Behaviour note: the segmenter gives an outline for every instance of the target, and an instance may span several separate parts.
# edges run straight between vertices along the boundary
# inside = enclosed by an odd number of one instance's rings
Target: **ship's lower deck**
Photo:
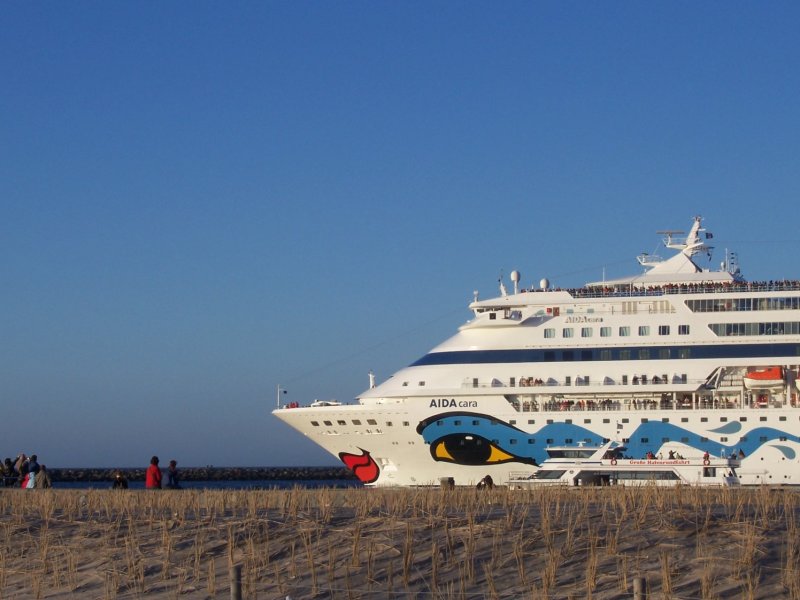
[[[724,394],[717,390],[707,390],[685,394],[671,393],[587,398],[582,394],[565,395],[556,401],[534,402],[519,394],[491,393],[486,389],[482,395],[422,397],[377,400],[364,404],[276,409],[274,414],[351,467],[364,482],[371,485],[437,485],[451,478],[456,485],[473,485],[489,474],[497,484],[507,483],[511,473],[534,472],[546,457],[546,446],[584,443],[598,445],[611,438],[626,444],[633,457],[643,457],[648,453],[667,455],[671,449],[685,456],[702,456],[706,451],[715,456],[743,455],[739,473],[742,485],[800,485],[800,411],[792,390],[761,390]]]

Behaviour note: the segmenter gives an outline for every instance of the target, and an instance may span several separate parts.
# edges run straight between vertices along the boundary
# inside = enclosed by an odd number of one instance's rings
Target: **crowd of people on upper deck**
[[[800,280],[772,280],[756,282],[735,281],[729,282],[669,283],[668,284],[643,286],[639,285],[635,282],[615,286],[571,288],[549,288],[544,290],[535,288],[523,289],[520,292],[563,291],[575,297],[601,297],[654,296],[669,294],[698,293],[711,293],[763,291],[800,291]]]

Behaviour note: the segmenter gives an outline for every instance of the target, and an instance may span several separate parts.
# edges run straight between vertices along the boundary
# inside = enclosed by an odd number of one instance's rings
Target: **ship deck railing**
[[[568,293],[572,296],[578,298],[635,297],[685,294],[706,294],[740,292],[800,291],[800,281],[787,281],[749,282],[681,284],[671,284],[644,286],[636,283],[604,287],[597,286],[580,288],[549,288],[545,290],[535,289],[521,291],[528,293],[562,291]]]

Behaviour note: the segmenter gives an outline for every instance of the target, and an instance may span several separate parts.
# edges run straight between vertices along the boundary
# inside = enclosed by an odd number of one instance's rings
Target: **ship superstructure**
[[[797,403],[800,356],[800,281],[747,282],[742,278],[735,255],[727,254],[719,270],[702,269],[700,259],[711,254],[711,235],[696,216],[688,233],[663,231],[665,248],[675,252],[669,259],[640,254],[641,273],[631,277],[591,283],[576,289],[555,289],[544,279],[537,289],[519,289],[520,273],[512,272],[513,292],[502,286],[499,297],[471,302],[472,317],[456,334],[379,385],[370,387],[352,404],[279,408],[273,413],[342,460],[367,485],[429,485],[452,479],[458,485],[472,485],[488,474],[500,485],[526,469],[532,475],[546,458],[546,446],[582,443],[598,445],[617,439],[634,456],[659,453],[663,447],[680,448],[682,455],[744,456],[737,474],[743,485],[777,484],[800,485],[800,412]]]

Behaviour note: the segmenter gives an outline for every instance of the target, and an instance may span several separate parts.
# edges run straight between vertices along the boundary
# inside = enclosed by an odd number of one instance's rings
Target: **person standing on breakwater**
[[[124,476],[121,471],[116,471],[114,480],[112,485],[112,489],[128,489],[128,481]]]
[[[51,479],[47,471],[46,465],[42,464],[39,468],[39,472],[37,473],[35,478],[34,489],[47,489],[52,487]]]
[[[181,489],[179,482],[179,480],[176,460],[172,459],[170,462],[167,471],[167,482],[166,487],[172,489]]]
[[[148,489],[161,489],[162,485],[161,486],[162,476],[161,471],[158,465],[159,463],[159,459],[156,455],[151,458],[150,465],[146,472],[146,476],[145,487]]]

